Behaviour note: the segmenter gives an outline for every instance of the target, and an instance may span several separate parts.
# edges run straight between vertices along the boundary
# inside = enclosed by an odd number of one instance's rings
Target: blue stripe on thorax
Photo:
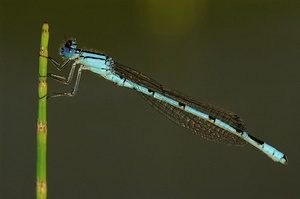
[[[80,56],[80,58],[84,58],[84,59],[88,58],[95,59],[106,60],[107,56],[103,54],[97,53],[86,51],[81,51]]]
[[[98,74],[107,79],[107,76],[111,74],[111,65],[106,62],[111,58],[103,54],[86,51],[80,50],[78,48],[78,62],[84,65],[86,69]]]

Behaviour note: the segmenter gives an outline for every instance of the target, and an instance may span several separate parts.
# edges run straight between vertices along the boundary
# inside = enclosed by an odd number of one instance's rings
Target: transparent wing
[[[122,78],[127,79],[137,84],[147,88],[151,91],[159,93],[165,96],[175,100],[182,104],[189,106],[197,110],[210,116],[210,117],[218,119],[228,124],[234,128],[239,131],[245,131],[246,127],[245,123],[242,120],[238,115],[232,112],[214,105],[207,103],[202,102],[198,100],[192,98],[177,91],[167,88],[140,72],[136,71],[136,70],[118,63],[114,63],[113,68],[115,73]]]
[[[188,130],[194,134],[202,138],[213,142],[222,144],[230,146],[243,146],[248,142],[238,137],[226,130],[221,128],[214,124],[194,115],[184,111],[183,109],[180,109],[160,100],[158,100],[148,95],[142,94],[142,96],[148,103],[162,114],[180,126]]]

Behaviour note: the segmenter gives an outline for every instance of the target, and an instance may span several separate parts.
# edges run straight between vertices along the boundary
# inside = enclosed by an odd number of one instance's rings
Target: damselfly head
[[[60,55],[66,58],[72,58],[74,56],[77,46],[76,41],[72,40],[70,40],[66,41],[66,42],[60,50]]]

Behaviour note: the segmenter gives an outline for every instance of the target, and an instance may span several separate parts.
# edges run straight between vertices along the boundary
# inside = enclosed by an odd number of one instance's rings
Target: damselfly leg
[[[77,92],[80,81],[82,70],[84,67],[85,66],[81,65],[80,66],[77,73],[77,77],[72,91],[70,92],[52,93],[52,92],[47,94],[47,98],[54,97],[60,97],[62,96],[73,97],[76,93]],[[51,73],[47,73],[47,77],[51,78],[63,84],[69,85],[72,80],[76,66],[78,63],[75,61],[72,65],[71,69],[69,73],[68,78],[65,77],[57,74]],[[54,59],[50,57],[46,57],[50,62],[53,65],[60,71],[64,70],[69,63],[70,63],[70,59],[65,60],[61,63],[58,62]]]

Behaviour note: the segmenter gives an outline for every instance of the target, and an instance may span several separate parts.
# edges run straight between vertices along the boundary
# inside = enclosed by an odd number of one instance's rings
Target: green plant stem
[[[42,27],[41,39],[40,50],[39,54],[43,56],[39,56],[39,69],[38,92],[38,107],[37,130],[37,163],[36,172],[37,176],[36,187],[36,197],[39,199],[46,199],[47,195],[47,191],[46,168],[46,152],[47,130],[46,112],[47,92],[47,60],[48,52],[49,30],[49,26],[47,22],[45,22]]]

